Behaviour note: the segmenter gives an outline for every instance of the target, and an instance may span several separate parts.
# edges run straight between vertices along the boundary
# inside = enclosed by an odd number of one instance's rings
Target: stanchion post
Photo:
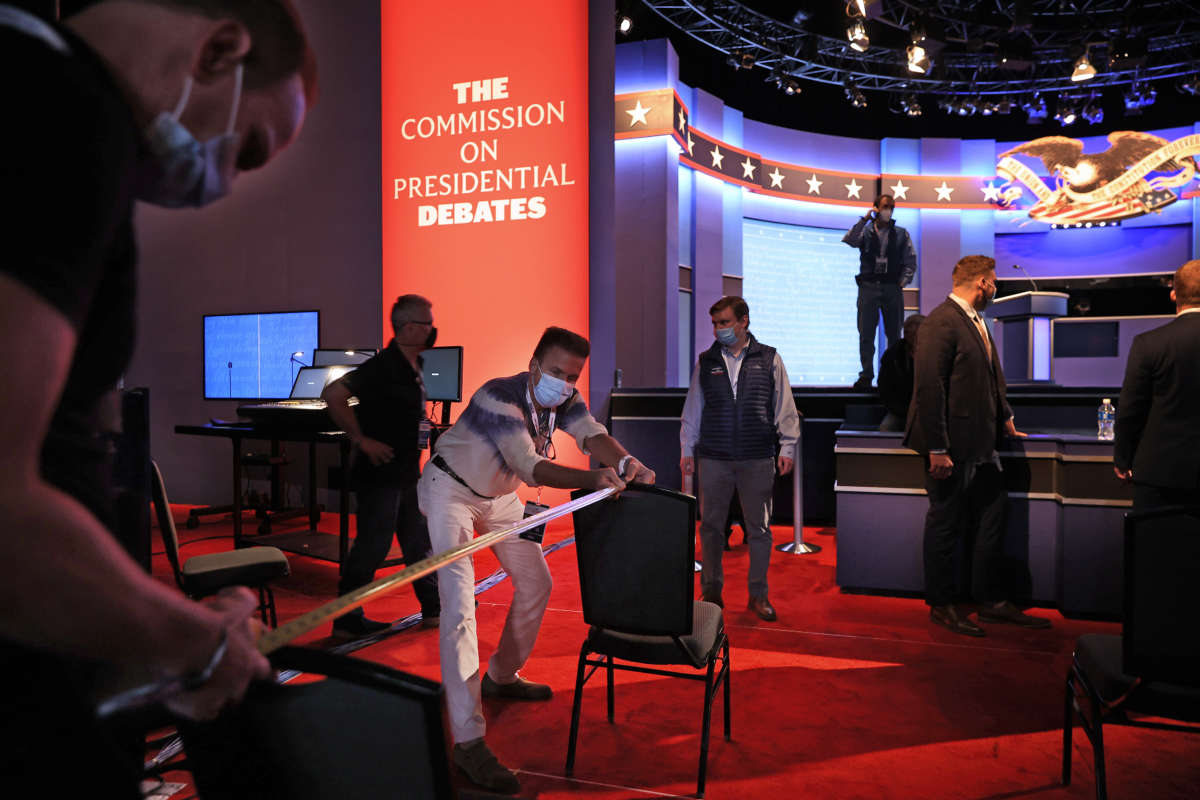
[[[699,494],[695,491],[696,477],[695,471],[699,467],[694,465],[693,475],[681,474],[681,488],[684,493],[695,497]],[[694,572],[700,572],[702,568],[701,562],[697,560],[694,563]],[[696,464],[699,459],[694,459],[692,464]]]
[[[820,552],[822,546],[803,542],[803,439],[802,435],[803,418],[799,426],[801,433],[797,440],[794,451],[793,482],[793,517],[794,537],[792,542],[778,545],[775,550],[796,555],[802,555]]]

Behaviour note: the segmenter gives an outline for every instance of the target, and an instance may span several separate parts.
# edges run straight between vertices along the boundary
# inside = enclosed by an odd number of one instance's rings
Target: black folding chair
[[[705,685],[697,789],[697,798],[704,795],[712,706],[718,686],[724,688],[724,736],[730,738],[730,701],[729,642],[724,630],[722,608],[693,598],[696,504],[694,497],[657,487],[633,485],[614,500],[595,504],[574,513],[575,543],[579,569],[584,621],[591,626],[579,656],[565,775],[573,774],[584,684],[600,666],[607,672],[607,710],[609,723],[613,721],[615,700],[613,674],[616,669],[702,681]],[[683,665],[692,671],[666,670],[642,665]]]
[[[285,685],[268,684],[255,687],[245,700],[213,722],[180,724],[185,750],[199,795],[207,800],[343,800],[347,798],[453,798],[441,684],[374,663],[316,650],[285,647],[271,656],[274,667],[323,676],[323,680]]]
[[[1131,718],[1131,714],[1196,723],[1200,720],[1200,506],[1164,508],[1125,516],[1124,619],[1122,635],[1086,634],[1077,640],[1072,666],[1067,674],[1063,742],[1062,783],[1070,784],[1073,720],[1077,716],[1092,745],[1097,800],[1107,798],[1103,726],[1113,724],[1200,733],[1200,726]]]

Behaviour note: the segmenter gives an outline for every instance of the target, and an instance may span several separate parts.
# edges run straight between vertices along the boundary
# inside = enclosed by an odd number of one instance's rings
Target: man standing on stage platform
[[[1135,336],[1128,357],[1115,426],[1114,469],[1119,479],[1134,482],[1134,511],[1174,504],[1196,504],[1200,495],[1200,260],[1191,260],[1175,272],[1171,297],[1177,308],[1176,318],[1162,327]]]
[[[653,483],[656,475],[630,454],[593,419],[575,386],[591,350],[587,339],[560,327],[546,328],[533,353],[528,372],[489,381],[476,391],[456,424],[438,438],[435,455],[422,474],[418,488],[420,507],[427,517],[433,548],[439,553],[470,541],[476,531],[483,534],[513,526],[525,516],[525,507],[515,493],[520,484],[561,488],[623,489],[628,481]],[[512,537],[491,548],[513,582],[513,597],[504,628],[485,675],[480,680],[474,597],[474,568],[469,558],[445,565],[437,573],[441,600],[440,653],[442,677],[454,745],[453,762],[475,783],[494,792],[516,793],[520,783],[486,746],[481,695],[521,700],[549,700],[551,687],[525,680],[517,673],[531,653],[550,594],[551,578],[538,541]],[[588,470],[555,465],[552,436],[558,426],[572,436],[581,450],[605,466]]]
[[[0,558],[10,568],[0,585],[0,678],[7,689],[0,704],[0,784],[9,798],[54,795],[67,775],[85,781],[84,795],[107,798],[140,798],[145,736],[123,736],[96,718],[94,689],[101,674],[154,675],[192,687],[168,701],[175,714],[206,719],[239,700],[252,680],[268,678],[271,667],[255,646],[255,596],[243,588],[197,603],[141,569],[115,537],[112,443],[120,425],[120,397],[115,388],[129,363],[136,336],[138,265],[133,217],[135,198],[170,208],[206,206],[232,191],[236,174],[268,163],[296,138],[315,93],[314,61],[299,19],[289,0],[148,0],[124,2],[100,0],[56,25],[7,5],[0,8],[0,59],[6,119],[0,130],[0,183],[11,200],[0,220],[0,353],[6,380],[0,406]]]
[[[799,419],[786,371],[776,349],[760,344],[749,331],[749,308],[743,297],[725,296],[709,308],[716,342],[697,360],[681,419],[681,470],[684,475],[694,474],[698,455],[700,472],[702,568],[701,581],[702,599],[722,606],[724,531],[731,498],[736,487],[741,502],[743,525],[750,552],[750,565],[748,577],[749,608],[764,620],[775,621],[778,615],[768,598],[767,573],[773,542],[769,526],[776,470],[784,476],[793,469],[793,452],[799,437]]]
[[[326,387],[322,394],[332,420],[347,433],[355,449],[350,478],[357,497],[356,537],[343,568],[337,591],[340,596],[369,583],[386,558],[394,532],[407,566],[430,556],[430,541],[425,519],[418,509],[416,488],[420,473],[420,452],[428,447],[431,425],[425,415],[426,397],[421,372],[420,352],[434,345],[437,334],[430,301],[416,294],[399,296],[390,312],[393,338],[384,350]],[[390,623],[367,619],[360,607],[333,622],[333,635],[345,638],[366,636],[390,628]],[[421,607],[422,627],[436,627],[441,616],[436,575],[430,574],[412,584]],[[348,400],[355,396],[359,404],[352,410]]]
[[[874,210],[861,217],[842,239],[845,243],[860,250],[860,271],[855,277],[858,287],[857,306],[861,371],[853,389],[869,392],[874,376],[875,337],[881,312],[888,346],[894,346],[900,339],[904,305],[902,289],[911,282],[917,266],[916,252],[907,230],[895,224],[892,218],[895,202],[891,194],[881,194],[874,200]]]
[[[1008,587],[1001,586],[997,573],[1003,554],[1007,501],[997,449],[1002,436],[1025,437],[1016,428],[1007,398],[1005,378],[989,332],[979,313],[989,305],[996,293],[995,260],[982,254],[962,257],[953,269],[953,293],[927,316],[920,328],[915,364],[914,390],[904,444],[924,456],[928,470],[925,481],[929,502],[924,531],[925,598],[933,622],[961,635],[982,636],[986,633],[955,605],[955,551],[963,537],[972,536],[971,595],[978,604],[979,620],[991,623],[1007,623],[1029,628],[1049,628],[1049,620],[1022,613],[1007,597]]]

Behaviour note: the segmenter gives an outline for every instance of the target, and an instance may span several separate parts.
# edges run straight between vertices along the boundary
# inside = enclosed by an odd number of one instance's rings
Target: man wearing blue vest
[[[773,541],[769,526],[776,469],[785,476],[793,469],[793,452],[799,437],[799,419],[784,365],[775,349],[759,343],[749,331],[749,308],[743,297],[725,296],[709,308],[716,342],[698,358],[683,411],[681,434],[681,470],[684,475],[695,474],[697,456],[700,460],[701,538],[703,556],[701,581],[702,599],[722,607],[724,524],[734,489],[738,491],[750,554],[749,583],[749,608],[767,622],[778,618],[767,594],[767,572]]]
[[[907,230],[895,224],[892,218],[895,202],[891,194],[880,194],[874,202],[874,208],[858,221],[842,238],[845,243],[860,250],[860,272],[854,277],[859,287],[857,304],[861,371],[853,388],[862,391],[870,390],[874,373],[875,336],[881,312],[889,349],[899,341],[904,310],[902,289],[911,282],[917,266],[915,250]]]

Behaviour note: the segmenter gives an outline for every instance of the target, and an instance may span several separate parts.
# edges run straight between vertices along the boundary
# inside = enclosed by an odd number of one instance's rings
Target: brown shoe
[[[475,784],[489,791],[504,794],[516,794],[520,789],[519,781],[514,773],[502,765],[487,746],[482,737],[471,742],[455,744],[452,754],[453,763]]]
[[[1049,619],[1029,615],[1024,613],[1009,601],[1005,601],[999,607],[989,604],[981,604],[978,609],[978,617],[981,622],[1014,624],[1020,627],[1032,629],[1047,629],[1051,627],[1051,623]]]
[[[535,683],[524,679],[518,675],[515,681],[503,684],[497,683],[491,679],[489,674],[485,672],[481,682],[481,694],[485,697],[501,697],[511,699],[534,701],[542,701],[552,699],[552,690],[548,685]]]
[[[766,621],[777,621],[777,615],[775,610],[766,596],[758,598],[751,597],[748,605],[748,609],[754,612],[762,619]]]
[[[717,592],[702,592],[701,601],[712,603],[723,609],[724,607],[723,599],[721,594],[718,590]]]
[[[973,622],[965,615],[961,615],[954,605],[931,606],[930,613],[930,618],[933,622],[959,634],[977,637],[982,637],[986,635],[985,631]]]

